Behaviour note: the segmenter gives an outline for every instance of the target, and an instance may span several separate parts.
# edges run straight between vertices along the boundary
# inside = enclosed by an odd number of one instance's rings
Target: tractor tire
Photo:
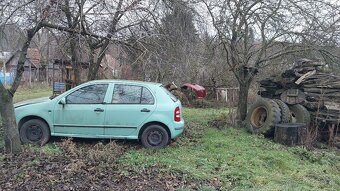
[[[262,98],[258,100],[252,105],[250,107],[247,114],[246,123],[249,131],[254,134],[258,134],[260,133],[266,135],[271,135],[275,132],[274,131],[275,124],[280,123],[281,119],[281,111],[279,106],[274,100]]]
[[[281,121],[279,122],[284,123],[290,123],[291,121],[291,115],[290,110],[287,104],[286,104],[282,101],[278,99],[274,99],[274,101],[278,104],[281,111]]]
[[[294,123],[305,123],[308,128],[311,122],[311,119],[309,111],[303,106],[299,104],[294,104],[296,105],[291,105],[289,106],[291,118],[291,122]]]

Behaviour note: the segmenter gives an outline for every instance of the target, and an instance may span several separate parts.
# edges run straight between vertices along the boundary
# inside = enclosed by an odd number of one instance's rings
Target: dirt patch
[[[162,173],[157,166],[140,170],[137,166],[130,169],[123,169],[118,160],[126,152],[132,149],[138,149],[142,148],[129,143],[105,142],[87,143],[69,140],[54,143],[61,149],[57,152],[50,153],[43,151],[38,148],[25,146],[25,150],[21,153],[17,155],[12,155],[4,154],[2,149],[0,155],[0,190],[175,190],[179,188],[186,188],[197,189],[202,185],[207,183],[194,181],[182,180],[180,175],[170,175]],[[132,169],[139,169],[137,171]]]

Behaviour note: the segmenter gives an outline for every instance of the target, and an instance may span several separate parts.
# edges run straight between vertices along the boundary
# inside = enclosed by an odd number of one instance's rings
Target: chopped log
[[[284,124],[278,124],[275,126],[275,130],[274,141],[278,143],[290,146],[299,145],[303,145],[305,142],[307,130],[306,125],[301,123],[286,123]]]
[[[297,81],[295,81],[296,84],[300,84],[302,82],[307,78],[315,74],[316,72],[316,70],[312,70],[314,71],[310,71],[301,76]]]
[[[306,87],[308,88],[303,88],[303,91],[306,92],[314,93],[325,94],[340,92],[340,90],[338,89],[332,89],[316,87],[309,87],[311,88]]]
[[[329,102],[325,102],[324,104],[327,109],[330,110],[336,110],[340,111],[340,103]]]

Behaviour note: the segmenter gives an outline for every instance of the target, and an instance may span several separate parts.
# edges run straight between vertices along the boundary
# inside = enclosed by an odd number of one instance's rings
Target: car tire
[[[141,141],[142,145],[146,148],[152,148],[154,149],[163,148],[169,144],[170,139],[169,135],[167,131],[163,126],[157,125],[150,125],[143,130],[141,137]]]
[[[311,121],[310,114],[308,110],[303,106],[299,104],[297,104],[289,106],[291,117],[291,121],[294,123],[302,123],[306,124],[307,128],[310,125]]]
[[[287,104],[286,104],[282,101],[278,99],[274,99],[274,101],[278,104],[281,111],[281,123],[287,123],[291,122],[291,115],[290,110]]]
[[[26,121],[20,128],[19,132],[21,141],[24,143],[32,144],[36,144],[43,145],[47,143],[49,141],[50,137],[50,130],[47,124],[43,121],[39,119],[33,119]]]
[[[258,134],[260,133],[266,135],[270,135],[274,133],[275,125],[275,124],[280,123],[281,119],[281,111],[279,106],[274,100],[262,98],[258,100],[253,104],[249,108],[246,120],[246,124],[249,131],[254,134]]]

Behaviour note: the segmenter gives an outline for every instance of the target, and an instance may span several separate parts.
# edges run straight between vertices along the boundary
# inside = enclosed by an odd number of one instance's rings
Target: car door
[[[101,84],[94,84],[83,87],[76,90],[64,97],[65,103],[63,104],[56,104],[54,112],[54,129],[56,134],[63,135],[69,135],[87,137],[100,137],[104,135],[104,128],[103,128],[105,116],[105,100],[106,94],[109,84],[105,83]]]
[[[153,112],[156,107],[156,103],[153,95],[150,90],[146,87],[141,85],[121,84],[115,84],[112,92],[111,103],[107,104],[105,120],[105,127],[104,132],[105,136],[114,137],[134,136],[137,132],[137,128],[142,125]]]

